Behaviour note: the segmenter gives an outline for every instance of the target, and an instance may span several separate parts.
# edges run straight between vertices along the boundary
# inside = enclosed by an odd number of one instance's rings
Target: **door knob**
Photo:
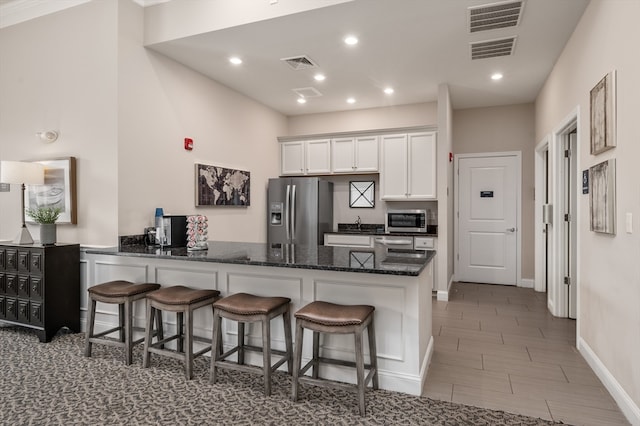
[[[516,228],[514,227],[510,228],[507,228],[506,231],[512,233],[516,231]]]

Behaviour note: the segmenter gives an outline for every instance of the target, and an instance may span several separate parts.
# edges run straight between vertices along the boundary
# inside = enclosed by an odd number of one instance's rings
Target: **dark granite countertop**
[[[338,223],[338,230],[334,232],[327,232],[327,234],[348,234],[371,235],[407,236],[414,236],[437,237],[437,225],[427,225],[427,233],[412,233],[392,232],[394,233],[385,232],[385,228],[384,224],[361,224],[359,228],[356,224],[347,223],[349,224]]]
[[[97,248],[93,247],[82,248],[88,254],[99,254],[195,261],[263,266],[296,268],[336,271],[413,276],[418,276],[435,255],[435,251],[417,252],[412,251],[387,253],[387,249],[380,247],[366,249],[343,247],[309,246],[278,244],[208,241],[209,249],[202,251],[189,251],[185,248],[172,248],[146,247],[142,245],[124,245],[120,247]]]

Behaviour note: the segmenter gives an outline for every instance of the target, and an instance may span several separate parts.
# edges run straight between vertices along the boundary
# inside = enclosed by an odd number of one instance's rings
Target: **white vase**
[[[57,240],[56,235],[56,231],[57,231],[55,222],[52,224],[40,224],[40,241],[42,245],[51,245],[55,244]]]

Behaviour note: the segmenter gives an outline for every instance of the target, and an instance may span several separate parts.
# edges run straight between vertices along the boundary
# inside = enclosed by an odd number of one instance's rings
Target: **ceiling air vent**
[[[524,1],[511,1],[507,2],[497,3],[473,7],[468,8],[469,14],[469,30],[471,33],[502,28],[517,26],[521,19]]]
[[[515,47],[516,36],[501,39],[478,42],[474,42],[470,44],[471,48],[471,60],[490,58],[504,56],[509,56],[513,54]]]
[[[305,55],[300,55],[302,56],[298,56],[286,58],[281,58],[281,62],[282,60],[294,70],[300,70],[312,68],[316,68],[317,64],[312,61],[309,57]]]
[[[299,97],[308,98],[312,98],[322,96],[322,94],[316,89],[312,87],[306,87],[302,88],[298,88],[292,89]]]

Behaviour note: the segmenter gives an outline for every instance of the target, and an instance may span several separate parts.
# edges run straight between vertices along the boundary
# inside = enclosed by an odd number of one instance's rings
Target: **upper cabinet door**
[[[306,169],[305,174],[331,174],[331,143],[330,139],[325,139],[323,140],[318,140],[306,141]]]
[[[417,200],[436,199],[437,192],[436,183],[436,134],[432,132],[428,133],[423,133],[409,134],[408,137],[408,198]]]
[[[377,172],[379,169],[379,155],[378,136],[367,136],[365,137],[359,137],[355,138],[355,167],[357,172]]]
[[[381,153],[382,159],[380,179],[381,183],[381,199],[398,201],[407,200],[431,200],[436,199],[436,132],[406,134],[386,135],[381,136],[382,149]]]
[[[406,200],[408,193],[408,168],[407,159],[408,155],[407,134],[398,134],[396,135],[383,135],[381,138],[382,149],[381,150],[382,159],[380,179],[381,193],[381,199],[386,200]]]
[[[281,150],[281,175],[301,175],[305,173],[305,142],[301,141],[297,141],[295,142],[284,142],[280,144]]]
[[[332,171],[335,173],[352,173],[356,170],[355,159],[354,138],[339,138],[335,139],[332,139],[331,151],[332,161]]]

